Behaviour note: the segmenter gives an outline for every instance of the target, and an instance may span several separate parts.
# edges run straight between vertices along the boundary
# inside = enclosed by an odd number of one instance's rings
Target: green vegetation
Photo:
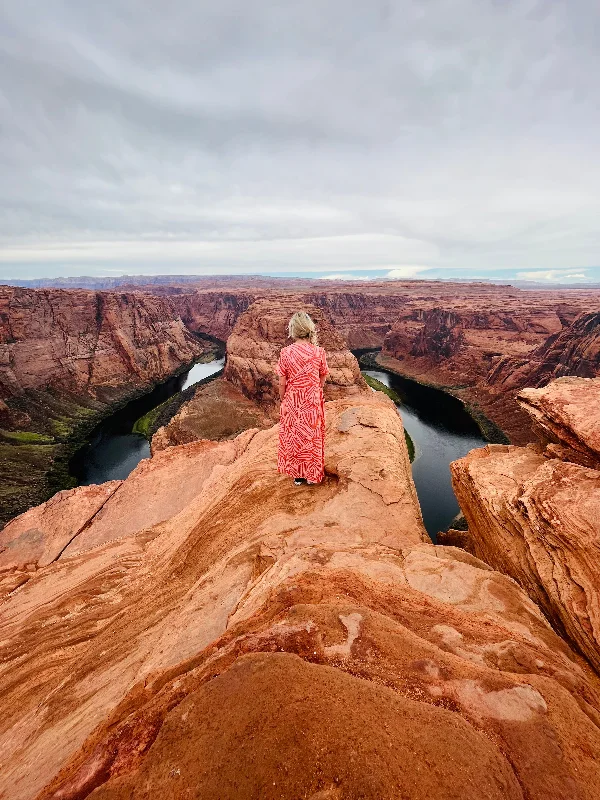
[[[402,402],[401,398],[397,392],[380,381],[373,377],[363,374],[363,376],[368,385],[373,389],[385,393],[395,404],[401,404]]]
[[[414,460],[415,456],[415,448],[414,443],[405,428],[404,435],[409,457],[411,464]]]
[[[168,401],[165,402],[151,410],[137,420],[133,425],[132,432],[143,436],[150,439],[154,431],[154,425],[159,414]]]
[[[53,437],[47,435],[29,431],[11,431],[0,429],[0,437],[11,442],[22,444],[53,444],[55,440]]]

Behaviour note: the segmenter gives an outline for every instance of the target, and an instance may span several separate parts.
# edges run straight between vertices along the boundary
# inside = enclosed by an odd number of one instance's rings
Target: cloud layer
[[[0,277],[123,272],[257,272],[320,270],[333,275],[355,269],[387,269],[417,275],[427,270],[491,274],[499,269],[544,276],[592,276],[587,268],[600,265],[600,108],[597,77],[600,73],[600,5],[589,0],[361,0],[349,4],[340,0],[222,0],[217,4],[198,0],[106,0],[102,3],[21,0],[2,4],[0,24]]]

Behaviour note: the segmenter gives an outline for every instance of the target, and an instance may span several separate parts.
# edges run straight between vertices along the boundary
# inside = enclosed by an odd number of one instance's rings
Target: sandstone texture
[[[370,390],[360,372],[360,368],[356,359],[347,348],[345,343],[319,308],[305,304],[299,305],[297,299],[285,297],[256,301],[239,319],[227,343],[227,356],[224,379],[236,386],[248,397],[271,410],[278,402],[278,379],[276,367],[281,349],[292,341],[288,337],[287,325],[292,315],[300,309],[306,311],[317,325],[320,345],[326,350],[329,372],[324,389],[325,400],[330,400],[350,395],[369,394]]]
[[[122,483],[88,494],[81,489],[59,499],[66,507],[60,516],[47,506],[14,523],[16,532],[37,527],[50,544],[66,537],[64,518],[73,519],[74,549],[41,566],[38,554],[23,583],[4,598],[0,620],[0,692],[4,702],[0,731],[0,791],[6,800],[95,798],[248,798],[390,798],[451,800],[596,800],[600,794],[600,681],[588,664],[554,632],[538,609],[516,583],[458,548],[432,546],[424,530],[409,467],[401,420],[391,400],[374,393],[347,397],[326,404],[326,480],[317,487],[298,487],[276,472],[277,426],[219,443],[198,442],[162,450]],[[22,568],[15,544],[11,570]]]
[[[270,427],[274,422],[259,405],[248,398],[236,387],[227,380],[216,379],[197,389],[192,399],[185,403],[167,424],[159,428],[153,436],[151,442],[153,453],[168,447],[204,439],[219,441],[232,438],[246,429]]]
[[[469,550],[493,567],[513,576],[539,605],[558,630],[563,631],[596,669],[600,670],[600,470],[589,467],[596,457],[594,448],[600,424],[600,381],[564,377],[540,389],[524,390],[521,394],[524,407],[535,415],[537,427],[545,433],[542,445],[524,447],[491,445],[474,451],[451,465],[454,489],[469,526]]]
[[[0,391],[5,401],[28,390],[58,389],[109,401],[137,387],[145,387],[164,379],[202,354],[205,348],[187,329],[168,301],[140,294],[50,290],[30,290],[0,287]]]
[[[600,378],[563,377],[555,380],[541,388],[522,389],[517,396],[517,402],[534,419],[537,436],[547,445],[546,450],[547,455],[555,455],[565,461],[573,461],[582,465],[594,468],[600,468]]]

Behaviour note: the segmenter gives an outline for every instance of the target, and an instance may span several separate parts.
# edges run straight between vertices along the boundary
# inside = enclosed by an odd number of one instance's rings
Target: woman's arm
[[[285,393],[286,385],[286,378],[284,375],[280,375],[279,378],[279,395],[280,401],[283,401]]]

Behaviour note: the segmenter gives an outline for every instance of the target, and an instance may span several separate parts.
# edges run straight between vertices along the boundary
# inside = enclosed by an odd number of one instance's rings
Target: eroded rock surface
[[[517,396],[518,403],[534,419],[538,436],[547,444],[546,451],[548,455],[554,455],[560,458],[594,468],[600,468],[600,378],[562,377],[541,388],[522,389]]]
[[[168,423],[157,430],[151,441],[153,453],[171,446],[187,443],[203,439],[220,440],[232,438],[247,429],[269,427],[274,422],[259,405],[248,398],[227,380],[217,379],[198,388],[192,399],[185,403],[174,417]]]
[[[2,604],[0,690],[5,704],[0,726],[0,789],[7,800],[151,798],[366,798],[532,800],[596,800],[600,792],[600,681],[585,662],[558,637],[533,603],[515,583],[461,550],[431,545],[422,525],[399,416],[387,397],[361,394],[326,404],[326,479],[320,486],[299,488],[276,472],[277,428],[243,433],[237,440],[211,444],[202,462],[202,443],[173,447],[158,454],[118,487],[102,510],[121,497],[121,504],[106,515],[90,549],[76,551],[34,571]],[[75,492],[64,500],[73,504],[73,519],[84,498]],[[181,489],[194,474],[195,488],[182,502]],[[152,496],[155,510],[139,508]],[[171,481],[163,457],[177,473]]]
[[[86,395],[108,401],[130,392],[134,386],[149,386],[165,378],[203,353],[205,347],[192,336],[167,300],[142,294],[52,290],[34,290],[0,287],[0,389],[3,398],[10,405],[12,398],[28,390],[36,391],[48,389],[64,390],[80,396]]]
[[[600,428],[600,381],[564,377],[543,388],[526,390],[520,395],[525,408],[534,415],[547,443],[549,434],[558,442],[538,447],[490,446],[474,451],[451,465],[454,489],[469,526],[470,550],[494,567],[513,576],[542,608],[558,629],[565,632],[596,669],[600,669],[600,471],[575,462],[595,463],[597,432]],[[559,455],[570,457],[566,462]]]
[[[281,348],[292,342],[288,337],[287,325],[292,315],[300,309],[309,313],[317,325],[320,345],[326,350],[329,373],[324,389],[325,400],[330,400],[349,395],[369,394],[370,390],[361,374],[357,360],[350,352],[341,336],[335,331],[326,317],[319,308],[308,305],[299,305],[297,299],[285,297],[257,301],[240,317],[227,343],[227,357],[224,378],[238,388],[248,397],[267,407],[275,405],[278,399],[278,377],[275,370]]]

